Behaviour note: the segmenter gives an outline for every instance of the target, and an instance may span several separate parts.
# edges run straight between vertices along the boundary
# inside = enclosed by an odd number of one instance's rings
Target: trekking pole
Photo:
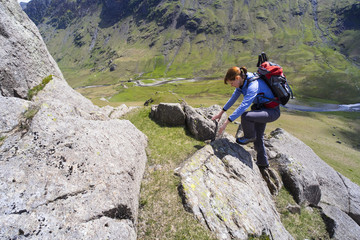
[[[262,52],[261,54],[263,61],[263,62],[268,61],[267,57],[265,53],[266,52]]]
[[[261,54],[259,54],[258,59],[257,67],[261,67],[260,66],[262,63],[262,58]]]

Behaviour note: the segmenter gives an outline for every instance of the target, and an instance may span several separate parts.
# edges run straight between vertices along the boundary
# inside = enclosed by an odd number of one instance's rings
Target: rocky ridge
[[[186,209],[193,213],[200,222],[216,233],[218,239],[247,239],[252,236],[259,237],[265,235],[272,239],[293,239],[291,235],[286,231],[281,222],[273,201],[271,194],[276,194],[283,184],[291,192],[298,204],[313,207],[320,208],[331,239],[357,239],[360,233],[359,214],[360,200],[360,187],[333,169],[324,162],[306,145],[282,129],[276,129],[268,141],[268,152],[274,156],[269,163],[274,167],[260,173],[250,154],[251,150],[247,150],[235,143],[235,138],[227,135],[210,143],[190,157],[178,172],[181,178],[181,189]]]
[[[177,116],[173,112],[183,113],[182,124],[188,128],[195,138],[205,140],[211,140],[208,145],[198,151],[184,162],[183,166],[175,170],[181,179],[180,191],[185,209],[193,213],[197,219],[215,233],[218,239],[247,239],[251,237],[257,237],[266,236],[270,239],[293,239],[281,223],[280,216],[276,209],[272,195],[277,195],[281,187],[286,187],[299,205],[320,208],[331,239],[357,239],[360,234],[359,210],[360,206],[360,187],[333,169],[322,160],[304,143],[282,129],[278,129],[272,132],[270,138],[266,139],[267,152],[272,168],[260,171],[256,166],[254,149],[236,144],[235,138],[226,134],[222,136],[217,135],[215,123],[209,119],[221,110],[220,106],[214,106],[207,108],[193,108],[187,105],[162,103],[152,108],[152,117],[158,122],[164,125],[174,124],[171,116]],[[296,209],[292,211],[300,211]]]
[[[338,172],[337,172],[317,156],[312,149],[298,139],[283,130],[279,129],[272,133],[272,137],[270,138],[268,143],[269,151],[276,151],[276,157],[272,159],[277,165],[285,186],[290,190],[293,195],[295,200],[300,204],[305,204],[320,207],[327,218],[330,236],[334,239],[357,239],[360,234],[360,187]]]
[[[145,151],[147,144],[147,137],[132,125],[129,121],[113,119],[130,110],[127,106],[99,108],[75,91],[67,84],[55,62],[48,52],[36,27],[21,9],[16,1],[4,0],[0,2],[0,55],[2,60],[0,64],[0,190],[0,236],[9,239],[25,237],[40,239],[94,239],[103,238],[126,239],[136,239],[136,227],[140,186],[147,159]],[[51,75],[51,80],[29,101],[28,92],[41,84],[44,78]]]
[[[147,138],[128,121],[113,119],[129,109],[123,106],[119,108],[99,108],[69,87],[41,40],[35,26],[23,13],[15,1],[1,0],[0,5],[0,52],[4,62],[0,63],[0,193],[0,235],[5,238],[63,239],[97,239],[101,238],[122,239],[136,239],[136,227],[140,184],[145,167]],[[182,178],[180,188],[186,210],[193,211],[195,216],[221,239],[244,239],[266,235],[271,239],[293,239],[281,224],[271,196],[282,185],[274,170],[264,173],[256,169],[250,150],[237,145],[231,136],[216,137],[216,124],[208,119],[219,110],[219,106],[198,109],[171,103],[171,108],[184,115],[184,121],[196,138],[213,141],[190,157],[176,173]],[[286,132],[277,130],[267,143],[271,163],[279,169],[284,184],[293,194],[298,203],[320,207],[326,217],[330,235],[334,239],[356,239],[359,234],[359,187],[328,166],[303,143]],[[29,101],[27,93],[50,74],[52,80]],[[166,118],[160,117],[161,123],[166,125]],[[36,48],[32,41],[38,41]]]

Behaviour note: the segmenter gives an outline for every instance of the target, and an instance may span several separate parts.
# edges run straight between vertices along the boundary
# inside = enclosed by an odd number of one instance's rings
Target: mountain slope
[[[360,4],[354,0],[338,1],[296,0],[277,1],[219,0],[183,0],[179,1],[161,0],[127,0],[123,1],[109,0],[96,1],[92,0],[81,1],[39,0],[32,0],[25,10],[38,26],[50,50],[70,83],[74,87],[95,84],[113,83],[131,78],[188,77],[222,76],[228,67],[235,65],[246,65],[254,72],[258,53],[265,50],[271,59],[283,64],[299,95],[331,99],[343,102],[360,101],[360,72],[356,64],[360,64],[359,51],[357,47],[359,31],[358,19]],[[338,93],[323,87],[322,80],[335,79],[334,86],[345,86]],[[43,8],[35,8],[41,3]]]

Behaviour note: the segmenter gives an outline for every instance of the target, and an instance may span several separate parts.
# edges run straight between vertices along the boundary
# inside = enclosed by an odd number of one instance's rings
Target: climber
[[[243,145],[254,141],[254,147],[257,153],[257,164],[260,169],[265,169],[269,167],[269,164],[264,144],[264,132],[266,127],[266,123],[276,121],[280,116],[280,112],[279,103],[268,99],[274,99],[274,95],[266,83],[262,79],[258,78],[256,74],[248,73],[246,67],[233,67],[228,70],[224,80],[224,84],[229,84],[236,89],[235,90],[231,97],[220,112],[211,119],[213,120],[217,120],[221,119],[222,114],[230,108],[234,104],[241,94],[243,94],[244,98],[239,106],[230,116],[220,128],[218,133],[221,134],[225,130],[228,124],[240,116],[244,135],[241,137],[236,139],[236,142]],[[251,111],[245,111],[251,106]]]

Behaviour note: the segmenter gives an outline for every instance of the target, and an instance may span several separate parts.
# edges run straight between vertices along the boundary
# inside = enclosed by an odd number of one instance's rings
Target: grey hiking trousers
[[[257,110],[248,111],[243,113],[241,117],[241,124],[243,129],[244,137],[247,138],[256,138],[254,143],[254,147],[257,153],[257,166],[268,166],[269,164],[267,155],[265,150],[264,141],[264,134],[266,126],[266,123],[276,121],[280,116],[280,110],[279,106],[274,108],[264,108]]]

